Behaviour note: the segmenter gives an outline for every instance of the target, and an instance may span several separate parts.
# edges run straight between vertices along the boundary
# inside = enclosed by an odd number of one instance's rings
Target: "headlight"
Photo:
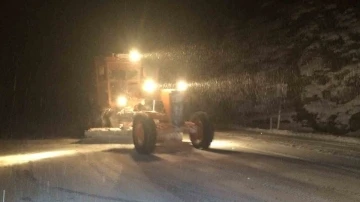
[[[129,57],[130,61],[135,62],[139,61],[142,57],[142,55],[136,50],[132,50],[131,52],[130,50]]]
[[[118,106],[121,107],[123,107],[127,105],[127,98],[123,96],[119,96],[116,101]]]
[[[157,85],[153,80],[149,79],[150,80],[146,80],[143,85],[143,90],[147,92],[151,93],[155,91],[157,87]]]
[[[186,91],[188,87],[188,86],[187,82],[183,81],[178,81],[176,87],[178,91]]]

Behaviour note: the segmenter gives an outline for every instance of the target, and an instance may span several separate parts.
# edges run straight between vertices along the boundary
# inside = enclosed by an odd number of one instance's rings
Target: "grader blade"
[[[81,140],[82,143],[95,144],[132,144],[132,141],[131,130],[122,130],[119,128],[92,128],[85,131],[85,138]]]

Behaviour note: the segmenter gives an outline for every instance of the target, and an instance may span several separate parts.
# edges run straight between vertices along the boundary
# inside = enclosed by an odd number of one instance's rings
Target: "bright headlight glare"
[[[153,80],[149,79],[145,81],[143,85],[143,90],[150,93],[155,91],[157,87],[157,85]]]
[[[118,106],[121,107],[123,107],[127,105],[127,98],[123,96],[119,96],[116,101]]]
[[[142,56],[137,50],[134,50],[130,51],[129,55],[129,59],[133,62],[135,62],[139,61],[142,57]]]
[[[178,81],[176,86],[178,91],[183,91],[187,90],[188,86],[187,82],[183,81]]]

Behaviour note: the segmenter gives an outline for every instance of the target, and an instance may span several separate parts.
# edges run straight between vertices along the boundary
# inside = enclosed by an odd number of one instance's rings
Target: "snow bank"
[[[246,131],[255,132],[267,134],[281,135],[292,136],[301,137],[313,139],[317,139],[331,141],[342,142],[347,143],[360,144],[360,139],[358,138],[339,136],[329,134],[319,133],[306,133],[296,132],[288,130],[280,130],[274,129],[270,130],[257,128],[251,128],[232,125],[231,128],[233,129]]]

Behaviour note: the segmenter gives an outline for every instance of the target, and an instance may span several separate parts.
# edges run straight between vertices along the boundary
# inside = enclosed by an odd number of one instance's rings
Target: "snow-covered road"
[[[124,136],[120,144],[89,144],[93,142],[73,140],[1,141],[2,154],[0,158],[0,199],[7,202],[18,201],[36,201],[40,202],[65,201],[175,201],[360,201],[360,145],[353,143],[319,140],[308,138],[240,131],[232,132],[217,132],[211,149],[207,151],[196,150],[191,147],[189,141],[185,138],[184,143],[172,149],[167,146],[158,146],[155,155],[143,156],[135,153],[129,136]]]

